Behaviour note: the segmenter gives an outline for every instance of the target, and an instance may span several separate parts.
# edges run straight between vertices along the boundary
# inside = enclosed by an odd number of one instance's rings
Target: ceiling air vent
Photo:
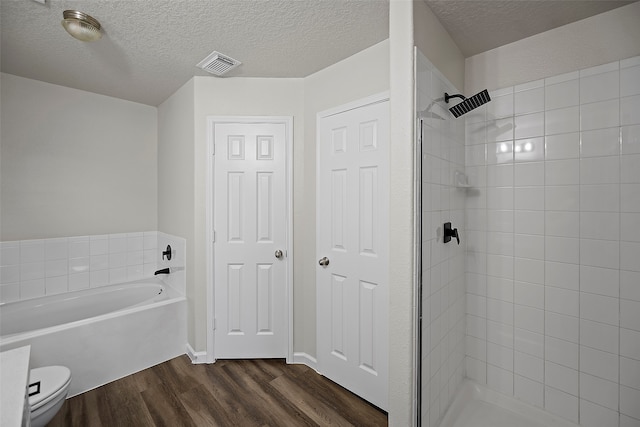
[[[203,60],[196,66],[210,73],[215,75],[220,76],[241,65],[241,62],[224,55],[216,51],[214,51]]]

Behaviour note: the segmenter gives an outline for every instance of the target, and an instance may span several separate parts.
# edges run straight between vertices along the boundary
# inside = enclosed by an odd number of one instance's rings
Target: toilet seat
[[[71,379],[71,373],[69,369],[63,366],[49,366],[30,370],[30,375],[29,384],[34,384],[40,381],[40,392],[29,397],[29,403],[32,413],[36,411],[40,408],[58,397],[61,392],[66,392]],[[36,386],[29,387],[29,393],[35,392]]]

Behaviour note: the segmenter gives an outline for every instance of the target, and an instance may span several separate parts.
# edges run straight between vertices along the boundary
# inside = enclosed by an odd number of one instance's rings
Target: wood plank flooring
[[[387,414],[304,365],[288,365],[282,360],[220,360],[210,365],[192,365],[187,356],[181,356],[67,400],[59,412],[50,423],[48,427],[72,427],[215,426],[387,426]]]

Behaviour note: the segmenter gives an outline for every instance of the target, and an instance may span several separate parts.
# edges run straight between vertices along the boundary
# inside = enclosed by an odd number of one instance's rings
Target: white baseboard
[[[317,371],[317,359],[304,352],[294,352],[293,357],[293,363],[296,364],[304,364]]]
[[[187,343],[186,346],[186,353],[191,360],[193,364],[199,364],[208,363],[207,358],[207,352],[205,351],[201,351],[197,352],[191,347],[189,343]]]

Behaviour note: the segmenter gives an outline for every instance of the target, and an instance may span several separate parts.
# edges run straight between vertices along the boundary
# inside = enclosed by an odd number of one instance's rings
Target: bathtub
[[[76,395],[183,354],[186,342],[186,299],[172,288],[165,285],[157,277],[144,280],[9,303],[0,304],[0,352],[31,344],[31,368],[52,365],[63,365],[71,368],[72,376],[69,397]]]

